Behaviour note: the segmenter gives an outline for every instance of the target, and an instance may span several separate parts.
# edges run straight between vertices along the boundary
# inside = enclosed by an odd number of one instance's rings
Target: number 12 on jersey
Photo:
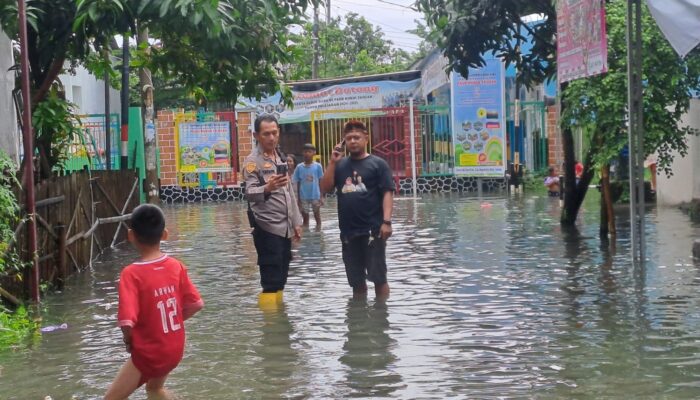
[[[171,297],[164,301],[162,300],[157,303],[157,306],[160,312],[162,325],[164,333],[173,332],[181,329],[181,325],[176,321],[177,315],[177,301],[175,297]]]

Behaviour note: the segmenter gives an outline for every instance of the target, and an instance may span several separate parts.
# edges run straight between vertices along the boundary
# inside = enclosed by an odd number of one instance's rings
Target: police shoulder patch
[[[250,162],[246,164],[245,168],[248,173],[254,173],[257,168],[257,166],[255,162]]]

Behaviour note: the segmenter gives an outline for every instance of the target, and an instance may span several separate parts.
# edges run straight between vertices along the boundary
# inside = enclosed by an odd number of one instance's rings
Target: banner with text
[[[178,172],[188,173],[211,172],[231,172],[231,129],[229,121],[219,121],[217,122],[195,122],[179,123],[178,128]]]
[[[462,176],[503,177],[505,172],[505,112],[504,107],[505,73],[503,63],[498,59],[490,59],[482,69],[469,69],[469,79],[464,79],[459,73],[453,72],[451,77],[452,107],[452,126],[455,160],[454,175]]]
[[[413,96],[420,83],[419,79],[405,82],[389,81],[381,81],[343,84],[331,86],[317,91],[293,91],[293,108],[288,108],[281,104],[281,97],[279,93],[257,101],[253,99],[245,99],[239,102],[245,107],[255,108],[257,114],[272,114],[282,123],[292,123],[310,121],[311,112],[326,110],[347,110],[368,109],[407,106],[409,98]]]
[[[604,73],[608,71],[607,59],[607,40],[605,20],[605,9],[603,0],[558,0],[557,5],[557,75],[560,83]]]

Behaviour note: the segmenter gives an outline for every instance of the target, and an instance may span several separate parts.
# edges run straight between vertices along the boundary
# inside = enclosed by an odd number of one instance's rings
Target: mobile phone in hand
[[[346,142],[346,141],[344,138],[335,148],[334,150],[338,152],[342,152],[344,149]]]
[[[288,171],[288,166],[286,163],[276,164],[276,173],[279,175],[287,175]]]

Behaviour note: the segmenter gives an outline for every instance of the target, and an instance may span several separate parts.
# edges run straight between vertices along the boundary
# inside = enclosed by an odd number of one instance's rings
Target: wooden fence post
[[[67,240],[66,235],[67,233],[65,225],[61,223],[55,227],[57,236],[57,245],[56,264],[58,271],[58,277],[57,281],[59,290],[63,290],[63,289],[67,275],[66,266],[66,244]]]

